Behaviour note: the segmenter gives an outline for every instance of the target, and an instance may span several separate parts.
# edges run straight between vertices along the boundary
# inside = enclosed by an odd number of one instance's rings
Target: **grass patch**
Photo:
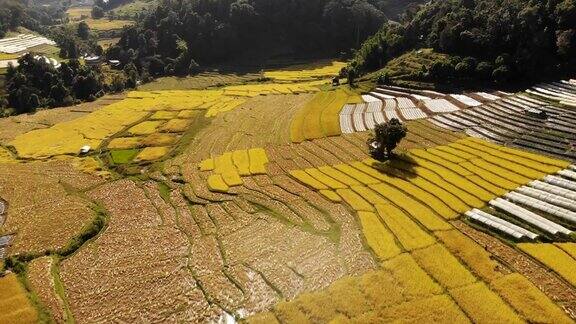
[[[114,164],[126,164],[131,162],[136,156],[139,152],[138,150],[134,149],[126,149],[124,150],[114,150],[110,152],[111,159]]]

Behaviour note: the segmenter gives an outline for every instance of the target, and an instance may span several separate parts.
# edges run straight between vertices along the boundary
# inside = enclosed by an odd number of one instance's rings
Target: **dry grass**
[[[43,257],[34,260],[29,264],[28,273],[28,278],[32,289],[39,298],[44,306],[48,309],[54,320],[59,323],[64,322],[64,312],[59,298],[56,294],[56,289],[52,275],[53,258],[49,256]]]
[[[117,30],[121,29],[125,26],[133,25],[134,23],[133,21],[125,20],[109,20],[105,18],[99,19],[94,19],[88,18],[83,20],[89,25],[90,29],[97,31],[104,31]]]

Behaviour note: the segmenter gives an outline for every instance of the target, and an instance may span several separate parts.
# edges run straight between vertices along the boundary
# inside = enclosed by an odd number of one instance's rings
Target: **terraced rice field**
[[[61,121],[50,114],[12,118],[6,125],[22,123],[22,128],[5,134],[0,151],[0,200],[6,203],[5,222],[0,228],[0,246],[9,234],[5,257],[27,264],[27,287],[35,298],[23,297],[25,312],[38,308],[57,322],[220,322],[233,319],[256,323],[378,322],[571,323],[576,319],[576,248],[573,232],[576,228],[576,168],[571,160],[541,151],[536,153],[469,135],[440,121],[472,121],[463,115],[518,98],[534,104],[534,100],[497,92],[450,95],[387,86],[362,96],[343,87],[329,90],[319,86],[336,67],[323,64],[303,72],[293,68],[274,72],[274,82],[220,86],[199,90],[139,90],[97,109],[68,110]],[[397,149],[397,156],[386,162],[374,161],[367,153],[368,128],[397,115],[408,126],[408,134]],[[432,100],[446,100],[456,112],[436,112],[424,105]],[[79,146],[88,143],[95,149],[84,158],[75,157]],[[13,274],[0,278],[0,306],[4,289],[15,284],[4,280]],[[572,127],[569,115],[557,114],[566,129]],[[432,118],[414,120],[420,113]],[[556,105],[545,109],[561,111]]]
[[[331,78],[339,75],[341,69],[345,67],[347,63],[334,61],[332,62],[323,62],[312,65],[307,64],[290,66],[279,70],[264,71],[264,77],[272,79],[276,81],[281,81],[285,82]]]

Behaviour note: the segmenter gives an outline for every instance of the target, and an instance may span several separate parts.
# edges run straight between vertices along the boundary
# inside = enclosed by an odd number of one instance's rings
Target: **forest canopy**
[[[433,1],[406,15],[401,23],[387,23],[373,36],[368,39],[357,52],[347,69],[353,73],[359,74],[380,69],[391,59],[410,50],[421,48],[432,48],[438,52],[452,55],[454,59],[449,62],[438,62],[423,74],[431,79],[462,78],[482,79],[491,82],[527,81],[540,79],[547,76],[556,77],[565,73],[573,73],[576,69],[576,0],[450,0],[448,1]]]
[[[118,44],[110,48],[107,54],[109,59],[119,59],[124,65],[132,61],[141,69],[148,69],[151,75],[170,74],[186,74],[198,64],[209,64],[246,57],[259,57],[275,55],[292,56],[329,56],[360,45],[366,38],[374,34],[387,19],[379,7],[379,1],[367,0],[299,0],[292,1],[278,0],[198,0],[194,1],[176,0],[164,0],[137,25],[125,29]]]

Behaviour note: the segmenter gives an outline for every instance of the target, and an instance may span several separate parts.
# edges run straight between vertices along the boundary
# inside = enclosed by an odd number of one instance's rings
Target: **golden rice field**
[[[28,299],[26,291],[14,274],[8,274],[0,278],[0,322],[5,323],[34,323],[38,321],[38,315],[36,310]]]
[[[361,97],[357,94],[345,89],[339,89],[334,91],[320,92],[299,111],[292,121],[291,126],[291,137],[292,141],[297,143],[302,141],[337,135],[341,132],[340,128],[339,115],[340,110],[345,103],[357,103],[362,102]]]
[[[264,71],[264,75],[266,78],[270,78],[276,81],[296,81],[310,79],[323,79],[337,76],[342,68],[346,66],[346,62],[331,61],[333,62],[325,62],[312,65],[298,65],[292,66],[278,70]]]
[[[0,198],[8,209],[0,219],[0,244],[4,234],[12,235],[8,246],[1,252],[26,264],[28,270],[19,274],[26,282],[27,292],[12,272],[0,278],[0,322],[34,322],[46,315],[56,322],[224,322],[230,317],[250,323],[573,323],[576,319],[576,244],[571,236],[543,236],[533,241],[514,240],[482,227],[463,215],[472,209],[489,210],[489,202],[536,180],[569,168],[571,163],[492,143],[440,128],[426,121],[406,122],[408,133],[391,161],[379,162],[369,157],[366,143],[369,133],[340,134],[338,114],[344,104],[363,101],[359,94],[345,87],[325,87],[344,63],[324,62],[263,72],[270,82],[239,84],[239,76],[222,76],[223,84],[200,87],[219,80],[219,75],[205,75],[183,87],[140,88],[105,104],[64,108],[61,117],[51,111],[0,120],[0,149]],[[78,157],[79,147],[89,144],[94,149],[86,157]]]
[[[90,17],[91,15],[92,7],[87,6],[85,7],[73,7],[69,8],[66,12],[68,15],[69,19],[74,20],[79,20],[83,17],[81,16]]]

